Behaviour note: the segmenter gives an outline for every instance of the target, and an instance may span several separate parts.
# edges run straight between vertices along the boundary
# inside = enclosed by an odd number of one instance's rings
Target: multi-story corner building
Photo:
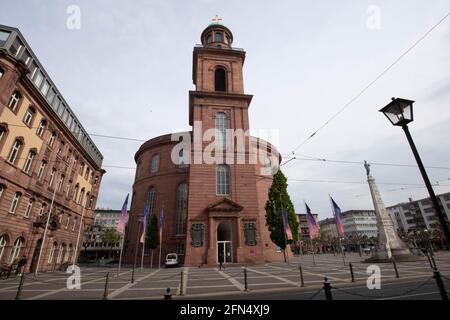
[[[413,201],[411,197],[407,203],[400,203],[386,208],[394,223],[394,227],[398,230],[405,231],[430,229],[432,228],[432,224],[439,221],[429,197],[422,199]],[[450,193],[443,193],[445,194],[436,195],[442,211],[446,216],[448,221],[450,221]]]
[[[88,225],[92,223],[93,211],[104,172],[101,168],[103,157],[62,95],[18,29],[0,25],[0,262],[11,264],[24,254],[27,258],[26,270],[35,271],[42,246],[42,254],[39,264],[39,271],[52,269],[67,261],[77,254],[75,250],[82,212],[84,215],[84,223]],[[48,231],[44,240],[44,231],[49,213]],[[77,249],[82,247],[82,234]]]
[[[193,81],[196,89],[189,92],[189,122],[193,131],[160,136],[145,142],[136,153],[135,158],[137,165],[129,223],[125,239],[125,261],[133,262],[136,250],[142,250],[142,246],[136,247],[137,239],[141,233],[139,218],[147,204],[151,213],[164,217],[161,223],[163,227],[162,260],[167,253],[177,252],[186,266],[213,265],[217,263],[219,255],[223,254],[226,263],[260,263],[284,258],[271,241],[265,218],[265,206],[272,181],[272,169],[281,158],[277,150],[269,143],[249,135],[249,110],[252,97],[244,92],[243,66],[246,55],[245,50],[232,47],[233,37],[231,30],[216,20],[201,33],[201,45],[195,46],[193,52]]]
[[[94,222],[87,230],[84,237],[83,248],[81,254],[84,258],[91,259],[95,258],[100,259],[104,256],[108,258],[117,257],[120,250],[120,241],[107,241],[104,236],[108,230],[116,228],[118,223],[121,210],[101,209],[96,209],[94,215]]]
[[[305,241],[310,239],[309,228],[309,226],[306,214],[298,213],[296,213],[297,219],[298,224],[299,222],[299,240],[301,241]],[[316,222],[320,229],[318,214],[312,214]]]
[[[332,238],[337,238],[338,236],[337,228],[335,220],[335,218],[326,218],[326,219],[319,221],[319,225],[321,232],[325,237]]]
[[[376,215],[374,210],[350,210],[342,213],[343,218],[344,230],[346,236],[354,235],[358,235],[362,236],[365,235],[370,238],[371,237],[377,237],[378,233]]]

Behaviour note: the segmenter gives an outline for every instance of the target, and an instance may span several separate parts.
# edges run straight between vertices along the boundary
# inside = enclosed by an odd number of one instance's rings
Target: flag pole
[[[143,225],[143,245],[142,249],[141,264],[141,270],[143,270],[144,255],[145,249],[146,233],[146,225]]]
[[[77,259],[76,258],[78,254],[78,250],[79,242],[80,237],[83,223],[84,214],[86,205],[88,200],[87,201],[87,197],[85,203],[85,204],[82,208],[80,223],[79,229],[78,232],[76,244],[75,251],[73,257],[73,266],[74,268]]]
[[[39,266],[43,250],[44,246],[45,246],[45,242],[48,229],[48,226],[50,218],[54,203],[57,187],[58,186],[55,186],[50,207],[49,210],[46,222],[44,233],[42,241],[38,259],[35,272],[35,276],[37,276],[39,268]]]
[[[125,235],[125,229],[124,227],[124,232],[121,238],[121,242],[120,251],[119,259],[118,270],[117,277],[119,277],[121,268],[121,264],[122,258],[123,247]]]
[[[159,270],[161,267],[161,262],[162,246],[162,236],[164,228],[163,229],[164,221],[166,219],[163,219],[160,226],[161,230],[160,231],[160,244],[159,253]],[[164,207],[164,203],[162,206],[162,215],[163,213]],[[161,219],[161,212],[160,214],[160,221]]]
[[[310,241],[312,253],[313,263],[314,267],[316,265],[315,260],[315,253],[313,242],[311,237],[311,233],[310,236]]]
[[[339,241],[340,251],[341,253],[344,266],[346,265],[345,259],[345,255],[343,250],[342,245],[340,233],[337,222],[336,214],[335,209],[333,204],[331,195],[329,194],[331,206],[332,206],[333,214],[335,218],[335,221],[336,229]]]

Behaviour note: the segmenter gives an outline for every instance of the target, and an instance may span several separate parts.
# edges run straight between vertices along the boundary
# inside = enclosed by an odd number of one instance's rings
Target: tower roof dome
[[[204,30],[201,35],[201,40],[202,44],[206,47],[227,48],[231,48],[233,40],[233,35],[230,29],[225,26],[222,22],[222,19],[217,15],[213,17],[211,22]]]

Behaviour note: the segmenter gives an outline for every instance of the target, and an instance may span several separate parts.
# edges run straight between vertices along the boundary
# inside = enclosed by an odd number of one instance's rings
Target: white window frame
[[[51,263],[52,263],[54,256],[57,246],[57,244],[55,241],[52,245],[48,260],[49,265]]]
[[[160,160],[160,155],[158,154],[154,154],[151,161],[151,172],[154,173],[158,172],[159,168]]]
[[[11,203],[8,213],[13,214],[15,214],[16,211],[19,203],[20,201],[21,196],[22,196],[20,192],[16,192]]]
[[[46,122],[45,120],[41,120],[38,127],[36,131],[36,135],[40,137],[42,137],[44,130],[45,130]]]
[[[20,151],[20,149],[22,146],[23,145],[21,141],[17,139],[14,142],[7,159],[8,162],[14,165],[17,159],[17,156]]]
[[[55,175],[57,171],[55,168],[52,168],[49,179],[49,185],[51,188],[54,181]]]
[[[41,180],[43,176],[46,165],[47,164],[45,160],[42,160],[40,166],[38,170],[37,176],[39,180]]]
[[[34,116],[32,111],[30,110],[32,109],[27,109],[27,111],[26,111],[24,116],[23,121],[26,125],[30,126],[32,122]]]
[[[12,251],[11,250],[9,261],[10,264],[14,263],[14,262],[19,256],[21,250],[23,246],[23,242],[24,242],[22,237],[20,237],[15,240]]]
[[[28,154],[24,164],[23,171],[28,174],[31,168],[32,164],[33,161],[36,154],[32,151],[30,150]]]
[[[18,106],[19,100],[20,102],[21,95],[18,91],[14,91],[11,97],[10,98],[10,102],[9,100],[8,107],[14,112],[15,112]]]
[[[24,214],[24,217],[29,218],[31,216],[31,212],[35,201],[32,199],[30,199],[28,203],[27,207]]]
[[[230,170],[229,166],[225,165],[218,165],[216,169],[216,195],[227,196],[231,195],[230,194]]]

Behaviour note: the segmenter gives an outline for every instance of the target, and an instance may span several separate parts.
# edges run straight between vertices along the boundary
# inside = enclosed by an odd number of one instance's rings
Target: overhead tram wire
[[[342,160],[336,160],[321,158],[312,157],[306,158],[299,158],[295,156],[286,161],[284,164],[286,164],[291,161],[295,160],[300,161],[310,161],[323,162],[334,163],[351,164],[355,164],[362,165],[365,163],[360,161]],[[384,166],[403,167],[414,168],[418,168],[417,165],[409,164],[391,163],[379,162],[375,162],[367,161],[372,165]],[[426,166],[427,169],[431,169],[450,170],[450,167],[440,166]]]
[[[386,68],[373,80],[368,84],[351,99],[346,103],[333,115],[323,124],[296,147],[292,150],[291,154],[295,154],[296,151],[302,147],[305,143],[311,139],[320,131],[346,109],[355,101],[361,96],[373,85],[381,78],[391,69],[404,57],[422,41],[450,15],[448,12],[439,22],[434,25],[423,35],[411,46],[404,52],[392,63]],[[285,165],[287,162],[280,165],[281,166]]]

